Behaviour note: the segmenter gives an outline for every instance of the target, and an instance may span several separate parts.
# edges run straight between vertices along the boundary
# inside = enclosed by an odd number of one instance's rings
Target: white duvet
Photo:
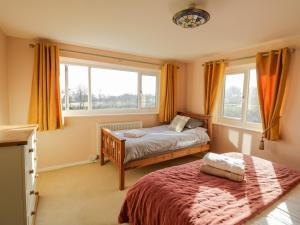
[[[175,150],[186,147],[196,145],[202,144],[206,144],[210,140],[206,128],[198,127],[194,129],[186,129],[181,132],[177,132],[172,130],[168,128],[168,125],[163,125],[150,128],[144,128],[138,129],[145,133],[145,135],[141,137],[137,138],[128,138],[123,135],[127,130],[119,131],[115,131],[114,133],[121,138],[126,138],[125,147],[126,147],[124,163],[134,160],[140,159],[159,154],[163,152]]]

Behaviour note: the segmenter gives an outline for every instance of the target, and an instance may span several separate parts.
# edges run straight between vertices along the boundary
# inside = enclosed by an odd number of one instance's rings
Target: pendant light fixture
[[[185,9],[178,12],[173,16],[173,21],[175,24],[180,26],[184,28],[194,28],[204,24],[210,19],[210,14],[206,11],[195,7],[195,4],[193,4],[187,9]]]

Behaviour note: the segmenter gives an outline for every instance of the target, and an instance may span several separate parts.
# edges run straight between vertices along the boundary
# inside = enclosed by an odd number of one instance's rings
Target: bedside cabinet
[[[36,189],[36,181],[37,175],[36,170],[37,166],[36,153],[36,132],[37,126],[0,126],[0,178],[1,182],[0,187],[0,225],[34,225],[39,195]]]

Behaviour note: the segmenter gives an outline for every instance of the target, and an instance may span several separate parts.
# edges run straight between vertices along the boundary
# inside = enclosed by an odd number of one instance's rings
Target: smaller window
[[[141,97],[141,107],[144,108],[156,108],[157,106],[157,77],[154,75],[147,75],[143,74],[142,77]]]
[[[242,118],[243,108],[243,97],[244,79],[244,75],[243,73],[240,73],[236,74],[227,74],[225,77],[225,84],[224,97],[223,112],[223,116],[229,118],[237,119],[241,119]]]
[[[249,92],[247,108],[247,120],[248,122],[257,123],[261,123],[260,109],[258,96],[257,83],[256,69],[250,69],[250,75],[249,88]]]
[[[218,122],[230,125],[239,126],[245,128],[261,129],[261,123],[260,110],[258,98],[257,85],[256,74],[256,70],[254,65],[245,65],[231,68],[229,67],[225,72],[225,76],[223,86],[222,97],[220,102],[220,106],[218,112]]]
[[[62,108],[63,111],[66,110],[66,98],[65,85],[66,87],[65,80],[65,71],[66,67],[65,64],[60,64],[60,94],[61,98]]]

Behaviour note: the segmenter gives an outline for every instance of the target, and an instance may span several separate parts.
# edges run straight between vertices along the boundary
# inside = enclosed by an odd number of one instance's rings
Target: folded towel
[[[207,153],[203,159],[203,163],[204,165],[208,165],[215,168],[237,174],[237,175],[241,175],[243,176],[245,172],[245,165],[244,160],[240,159],[238,159],[222,155],[223,154]]]
[[[134,129],[130,130],[124,132],[124,136],[128,138],[138,138],[144,136],[146,133],[140,130]]]
[[[219,169],[208,165],[203,164],[205,165],[202,165],[200,170],[205,173],[216,176],[221,177],[223,177],[231,180],[234,181],[240,182],[244,180],[244,176],[242,175],[235,174],[230,172]]]

